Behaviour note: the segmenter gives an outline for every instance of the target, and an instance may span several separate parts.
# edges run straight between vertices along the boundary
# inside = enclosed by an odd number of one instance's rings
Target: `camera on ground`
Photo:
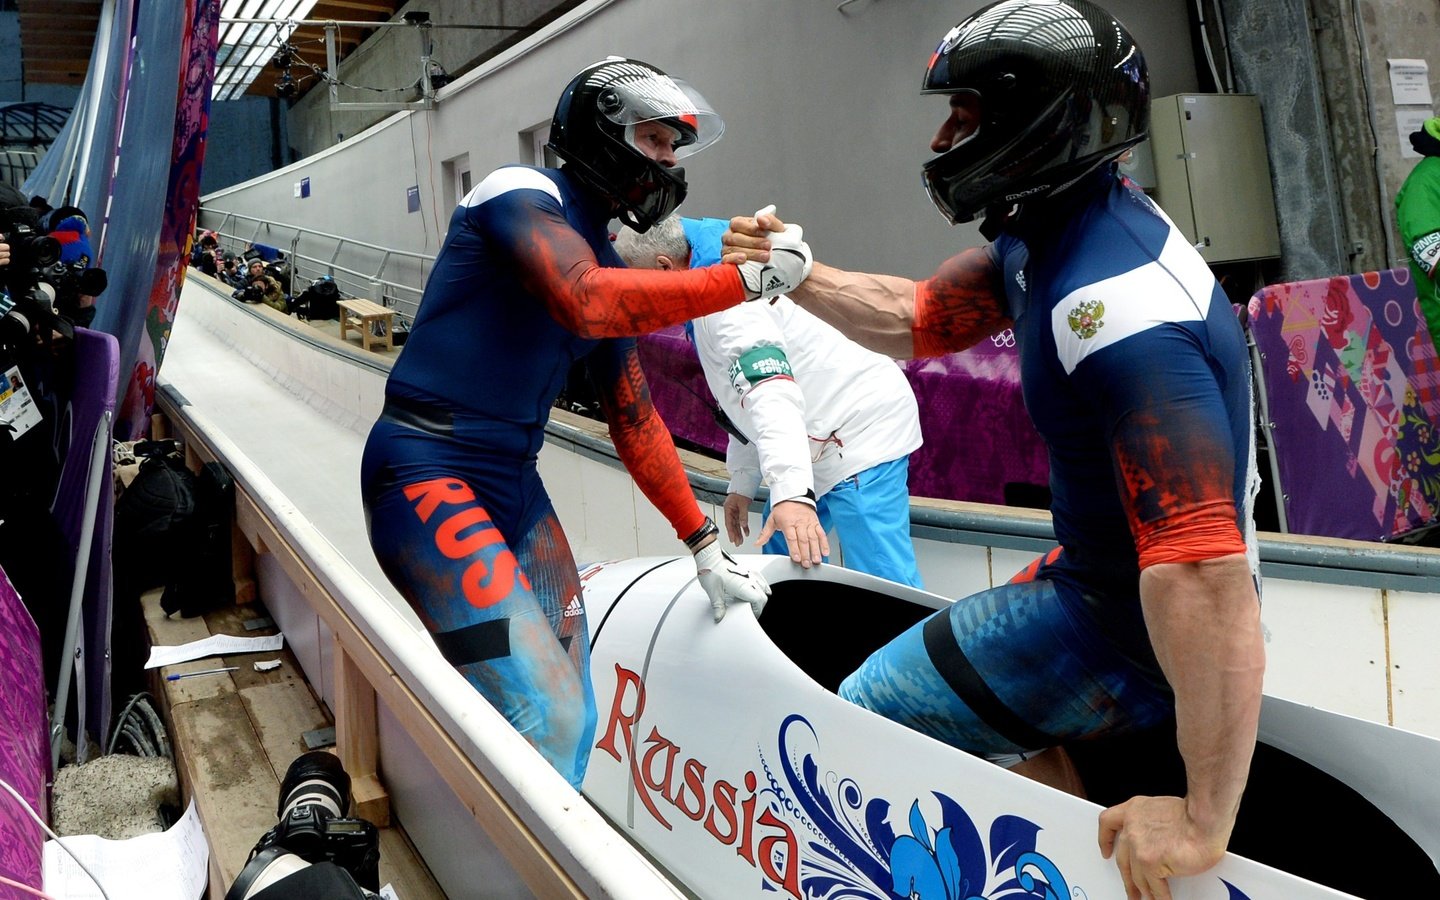
[[[351,781],[338,758],[326,751],[311,751],[293,760],[279,789],[278,824],[259,839],[247,863],[225,896],[225,900],[298,900],[318,897],[361,900],[379,896],[379,833],[375,826],[366,820],[348,817]]]

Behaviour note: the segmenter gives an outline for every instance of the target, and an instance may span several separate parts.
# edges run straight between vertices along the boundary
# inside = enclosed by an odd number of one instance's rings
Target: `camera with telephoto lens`
[[[345,817],[349,810],[350,779],[337,757],[325,751],[311,751],[293,760],[281,785],[277,825],[257,841],[246,864],[225,896],[225,900],[289,900],[301,898],[374,898],[379,890],[379,833],[375,826],[366,820]]]
[[[94,307],[81,307],[81,296],[98,297],[108,287],[108,278],[104,270],[96,267],[87,267],[82,260],[70,263],[56,262],[41,273],[41,283],[50,285],[53,290],[55,311],[78,325],[89,325],[88,319],[93,317]]]
[[[261,284],[252,282],[246,285],[241,292],[241,300],[248,303],[260,303],[264,301],[266,294],[265,286]]]
[[[9,298],[0,298],[0,347],[13,351],[21,346],[27,335],[34,333],[48,338],[55,318],[53,288],[42,284],[42,271],[58,261],[61,250],[59,242],[43,233],[40,228],[36,211],[30,206],[0,209],[0,241],[9,245],[10,259],[8,264],[0,269],[0,284]]]

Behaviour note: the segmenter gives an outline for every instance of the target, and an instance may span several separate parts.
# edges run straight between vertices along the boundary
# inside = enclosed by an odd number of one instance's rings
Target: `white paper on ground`
[[[270,636],[250,637],[218,635],[177,646],[153,646],[145,668],[150,669],[214,655],[226,655],[277,650],[283,648],[283,634]]]
[[[110,900],[196,900],[206,888],[209,850],[193,801],[177,823],[165,832],[148,834],[121,841],[107,840],[94,835],[64,837],[62,842],[102,883]],[[103,896],[89,875],[52,839],[44,844],[44,881],[46,894],[68,900],[100,900]]]

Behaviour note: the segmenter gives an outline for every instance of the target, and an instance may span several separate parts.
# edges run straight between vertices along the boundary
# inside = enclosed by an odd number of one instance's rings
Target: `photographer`
[[[105,270],[91,266],[92,254],[87,216],[76,207],[63,207],[50,217],[55,221],[50,234],[60,245],[60,259],[41,273],[41,282],[51,286],[56,311],[71,324],[87,328],[95,317],[95,301],[109,283]]]
[[[225,900],[297,900],[321,897],[339,900],[374,898],[379,888],[379,835],[374,825],[364,819],[348,818],[351,780],[337,757],[322,750],[304,753],[292,762],[281,785],[277,815],[279,823],[257,841],[248,861],[227,892]]]
[[[191,254],[190,265],[211,276],[216,276],[219,270],[218,249],[218,240],[213,232],[206,231],[202,233]]]
[[[13,582],[40,630],[46,681],[53,690],[65,629],[64,598],[71,572],[66,539],[50,509],[62,464],[56,450],[57,397],[67,397],[75,369],[66,338],[72,331],[70,324],[55,312],[53,288],[42,282],[42,272],[59,261],[61,246],[40,227],[38,212],[12,187],[0,181],[0,467],[8,476],[0,479],[0,565]]]
[[[246,277],[246,286],[234,292],[231,297],[249,303],[262,303],[283,313],[289,313],[287,300],[279,282],[266,272],[266,265],[263,260],[256,258],[250,260]]]
[[[241,268],[237,257],[232,253],[226,252],[216,276],[224,283],[234,288],[243,288],[246,283],[245,274]]]

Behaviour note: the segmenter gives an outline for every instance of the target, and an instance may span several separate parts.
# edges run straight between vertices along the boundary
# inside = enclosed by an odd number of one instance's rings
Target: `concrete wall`
[[[1371,103],[1371,119],[1378,144],[1378,166],[1383,198],[1381,207],[1386,216],[1385,225],[1390,237],[1386,250],[1390,266],[1404,266],[1407,258],[1394,223],[1394,195],[1418,160],[1401,157],[1401,150],[1409,150],[1408,139],[1401,136],[1397,123],[1397,110],[1390,85],[1388,59],[1422,59],[1430,63],[1429,80],[1432,96],[1440,105],[1440,3],[1435,0],[1355,0],[1360,15],[1336,24],[1361,36],[1366,49],[1363,72]],[[1405,106],[1403,110],[1413,112],[1417,107]]]
[[[527,132],[549,122],[558,92],[578,69],[611,53],[644,59],[695,84],[727,121],[727,133],[716,145],[686,162],[691,193],[683,209],[689,215],[731,216],[775,201],[781,214],[803,224],[818,257],[842,266],[924,277],[959,247],[980,243],[975,227],[949,228],[925,197],[918,175],[932,134],[945,112],[944,100],[918,94],[920,79],[929,55],[949,26],[983,4],[971,1],[939,4],[926,0],[859,0],[837,12],[834,3],[749,0],[691,4],[683,16],[673,0],[592,0],[559,20],[547,39],[491,60],[443,91],[435,112],[399,114],[334,149],[259,180],[205,197],[205,206],[262,216],[403,249],[436,252],[457,196],[445,179],[446,162],[466,156],[477,180],[498,165],[523,159]],[[1110,6],[1145,47],[1156,95],[1197,90],[1186,0],[1112,0]],[[406,213],[406,189],[419,187],[421,212]],[[310,177],[311,197],[295,199],[292,186],[303,177]]]
[[[338,66],[341,82],[371,88],[402,88],[383,93],[340,86],[337,98],[343,102],[414,101],[420,96],[415,85],[420,75],[420,30],[412,28],[380,28]],[[296,157],[310,156],[362,131],[390,114],[382,111],[331,111],[329,91],[323,84],[308,91],[290,110],[289,135]],[[576,0],[413,0],[402,7],[391,21],[399,22],[407,12],[429,12],[433,25],[521,26],[557,10],[576,5]],[[476,59],[500,45],[515,41],[519,29],[489,30],[431,27],[432,58],[454,77],[468,71]]]
[[[1280,220],[1283,257],[1269,281],[1289,281],[1402,266],[1405,258],[1394,230],[1393,197],[1415,160],[1403,159],[1387,64],[1389,58],[1427,59],[1440,32],[1440,6],[1430,0],[1221,0],[1238,89],[1261,96]],[[1430,73],[1432,92],[1440,85],[1433,67]]]

